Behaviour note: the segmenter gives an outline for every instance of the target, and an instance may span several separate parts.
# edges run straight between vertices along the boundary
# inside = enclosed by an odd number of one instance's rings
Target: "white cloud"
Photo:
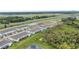
[[[79,10],[79,0],[0,0],[0,11],[51,11],[49,10],[53,11],[54,9],[54,11],[59,10]]]

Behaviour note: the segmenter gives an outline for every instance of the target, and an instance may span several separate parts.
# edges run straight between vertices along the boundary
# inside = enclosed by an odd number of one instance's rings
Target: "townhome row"
[[[12,45],[13,42],[18,42],[22,39],[26,37],[31,36],[31,35],[43,30],[48,28],[50,26],[48,26],[44,24],[39,24],[41,25],[35,24],[33,24],[34,25],[35,25],[37,26],[33,28],[29,28],[29,25],[30,25],[31,27],[32,25],[31,23],[31,25],[29,24],[27,27],[25,24],[25,26],[14,28],[7,29],[3,31],[0,32],[1,37],[3,37],[0,42],[0,48],[3,48],[1,49],[6,48]],[[28,28],[30,29],[27,29]],[[18,31],[19,31],[19,32],[18,33]],[[16,32],[17,32],[17,33],[16,34]],[[4,40],[4,38],[5,38],[5,39]]]

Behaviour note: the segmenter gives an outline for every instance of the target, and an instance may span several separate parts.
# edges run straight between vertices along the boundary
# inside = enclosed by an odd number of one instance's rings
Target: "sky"
[[[0,0],[0,12],[23,12],[36,11],[79,11],[79,0]]]

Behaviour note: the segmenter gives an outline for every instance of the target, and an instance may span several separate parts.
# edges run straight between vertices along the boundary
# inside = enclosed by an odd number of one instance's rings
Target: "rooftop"
[[[21,39],[26,36],[28,36],[28,33],[24,31],[25,32],[22,32],[18,34],[11,36],[12,39],[16,40]]]
[[[9,43],[13,42],[12,41],[8,39],[2,39],[4,40],[0,41],[0,47],[2,47]]]

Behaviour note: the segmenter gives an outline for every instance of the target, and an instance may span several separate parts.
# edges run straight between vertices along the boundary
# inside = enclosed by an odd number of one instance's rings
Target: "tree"
[[[62,21],[67,24],[74,24],[74,22],[72,21],[76,20],[76,17],[68,17],[66,18],[62,18]]]
[[[5,23],[4,28],[7,28],[7,24],[6,25]]]

